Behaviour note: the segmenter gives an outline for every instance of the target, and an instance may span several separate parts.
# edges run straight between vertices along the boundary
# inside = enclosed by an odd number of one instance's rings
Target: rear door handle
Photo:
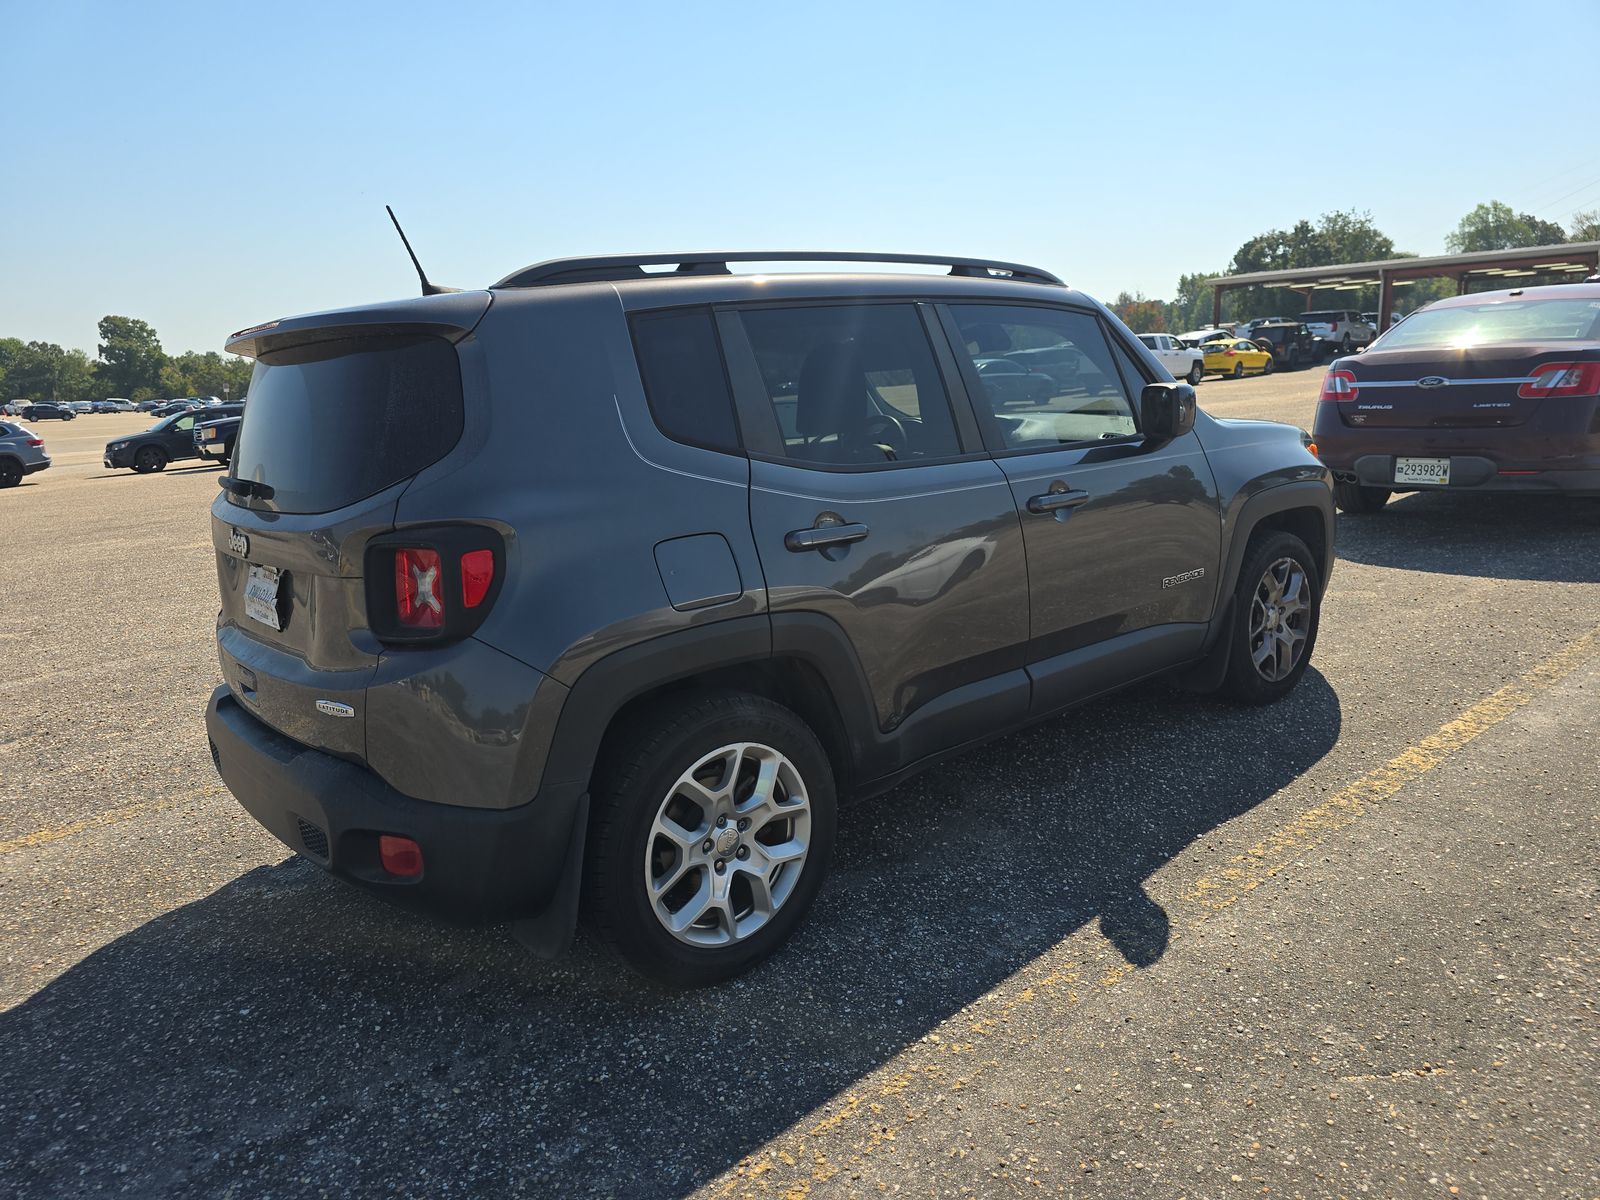
[[[802,552],[858,542],[866,538],[870,531],[867,525],[860,523],[841,524],[817,526],[806,529],[792,531],[785,535],[785,547],[794,552]]]
[[[1068,508],[1073,508],[1090,500],[1089,492],[1081,490],[1050,491],[1033,497],[1027,501],[1027,507],[1030,512],[1037,514],[1045,514]]]

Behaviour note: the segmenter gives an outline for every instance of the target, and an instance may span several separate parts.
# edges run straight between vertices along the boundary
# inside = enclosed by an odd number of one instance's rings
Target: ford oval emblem
[[[1434,375],[1418,379],[1417,386],[1430,389],[1447,386],[1449,382],[1445,377]]]

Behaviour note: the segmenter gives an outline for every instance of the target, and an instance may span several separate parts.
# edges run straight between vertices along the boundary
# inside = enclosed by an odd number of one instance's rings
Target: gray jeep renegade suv
[[[257,359],[231,472],[213,508],[222,678],[206,713],[213,758],[228,787],[255,818],[297,853],[389,899],[464,919],[514,918],[521,938],[549,953],[565,946],[580,910],[633,968],[671,984],[703,984],[746,970],[791,936],[823,883],[841,797],[879,791],[944,757],[1127,684],[1168,672],[1243,702],[1268,702],[1293,689],[1308,665],[1333,553],[1331,478],[1287,425],[1211,419],[1106,308],[1036,268],[980,261],[843,254],[751,253],[561,260],[523,269],[489,288],[275,321],[234,335],[227,349]],[[937,262],[950,274],[731,274],[727,263],[781,260]]]

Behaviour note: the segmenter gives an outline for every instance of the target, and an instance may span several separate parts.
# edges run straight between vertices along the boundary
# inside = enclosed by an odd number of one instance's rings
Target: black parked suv
[[[1252,323],[1248,335],[1250,339],[1273,354],[1275,365],[1281,367],[1296,367],[1316,362],[1321,354],[1320,341],[1304,323],[1286,320]]]
[[[222,678],[206,713],[212,754],[224,781],[251,814],[298,854],[391,900],[466,919],[514,918],[524,942],[557,953],[581,910],[632,967],[671,984],[701,984],[741,972],[788,939],[824,881],[841,797],[877,792],[956,752],[1141,679],[1178,671],[1189,686],[1253,704],[1284,696],[1306,671],[1333,556],[1331,478],[1291,426],[1212,419],[1106,308],[1038,269],[984,261],[768,252],[560,260],[517,271],[491,288],[280,320],[233,335],[227,349],[258,360],[231,470],[213,507]],[[734,275],[728,263],[779,259],[941,262],[951,274]],[[1037,396],[990,390],[981,361],[1052,362]]]
[[[103,465],[109,469],[130,468],[140,473],[162,471],[171,461],[200,457],[201,453],[196,444],[195,429],[201,418],[212,420],[239,415],[242,407],[225,405],[198,410],[185,409],[163,418],[143,432],[115,439],[107,443],[103,457]]]

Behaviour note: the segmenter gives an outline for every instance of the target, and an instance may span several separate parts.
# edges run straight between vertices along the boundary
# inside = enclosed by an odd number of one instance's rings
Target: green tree
[[[253,366],[250,361],[235,355],[224,356],[213,351],[203,353],[189,352],[169,359],[160,374],[160,386],[168,396],[214,396],[235,399],[246,394]]]
[[[146,321],[108,314],[98,322],[99,336],[97,376],[107,395],[134,398],[136,392],[157,388],[166,359],[155,331]]]
[[[34,341],[24,344],[15,339],[5,339],[5,369],[4,386],[10,399],[20,398],[71,401],[91,398],[95,389],[93,365],[84,351],[65,349],[57,344]]]
[[[1147,298],[1142,292],[1132,294],[1122,291],[1108,308],[1131,329],[1139,333],[1162,332],[1166,330],[1167,305],[1160,301]]]
[[[1446,248],[1453,253],[1460,253],[1559,244],[1566,240],[1565,231],[1558,224],[1540,219],[1532,214],[1515,212],[1510,206],[1497,200],[1478,205],[1461,219],[1456,228],[1446,239]]]
[[[1569,240],[1573,242],[1600,241],[1600,208],[1577,211],[1573,214],[1569,230]]]
[[[1324,214],[1314,223],[1303,219],[1287,230],[1272,229],[1244,243],[1236,252],[1226,274],[1240,274],[1383,260],[1399,256],[1391,239],[1374,225],[1370,213],[1344,210]],[[1294,315],[1306,308],[1301,295],[1283,289],[1253,287],[1225,293],[1225,315],[1234,320],[1260,315]],[[1376,303],[1376,287],[1347,294],[1340,304],[1357,307]]]

